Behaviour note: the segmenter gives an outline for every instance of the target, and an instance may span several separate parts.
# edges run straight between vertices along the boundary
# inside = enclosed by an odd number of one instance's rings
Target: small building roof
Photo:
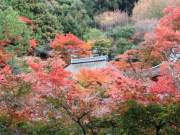
[[[71,72],[76,73],[80,71],[80,70],[84,68],[93,69],[97,69],[106,67],[106,66],[108,62],[108,57],[106,56],[96,56],[94,57],[89,57],[77,59],[71,59],[71,64],[65,68],[65,70]]]

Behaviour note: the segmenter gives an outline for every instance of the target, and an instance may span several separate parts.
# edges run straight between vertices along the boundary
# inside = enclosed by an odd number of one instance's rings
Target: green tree
[[[96,40],[94,44],[92,49],[96,51],[95,52],[99,55],[109,55],[107,56],[111,57],[112,51],[112,40],[107,38],[100,38]]]
[[[18,11],[20,15],[26,16],[33,20],[35,25],[35,29],[34,30],[36,34],[37,37],[47,40],[50,40],[49,37],[53,37],[56,32],[60,33],[64,32],[65,33],[72,33],[78,36],[78,37],[82,37],[83,33],[86,31],[88,26],[90,22],[90,18],[87,14],[86,10],[81,0],[54,0],[50,1],[46,0],[11,0],[11,4],[14,9]]]
[[[83,36],[83,39],[87,41],[90,40],[96,40],[102,38],[107,38],[106,34],[104,33],[100,30],[95,28],[93,28],[89,29]]]
[[[59,32],[59,33],[63,32],[63,27],[60,21],[58,16],[53,13],[54,9],[54,5],[50,2],[46,0],[11,0],[11,5],[21,16],[25,16],[33,20],[34,26],[34,32],[36,37],[42,42],[48,41],[50,40],[49,37],[53,37],[54,33]],[[42,39],[44,40],[41,40]]]
[[[62,24],[64,28],[64,32],[66,33],[70,33],[69,32],[81,38],[83,38],[82,37],[84,33],[88,28],[88,27],[91,22],[91,20],[84,6],[84,5],[81,0],[57,0],[57,2],[59,5],[55,11],[55,14],[60,17],[60,21]]]
[[[16,12],[10,7],[4,10],[0,10],[0,40],[4,42],[8,45],[6,48],[6,49],[10,49],[8,50],[18,53],[16,54],[21,54],[26,52],[29,47],[27,44],[28,40],[30,39],[31,35],[32,34],[30,29],[26,26],[26,24],[19,22],[18,19],[19,16],[17,12]]]
[[[93,0],[95,1],[91,0],[92,1],[88,0],[82,0],[86,6],[88,10],[88,13],[91,14],[92,14],[92,11],[95,15],[96,14],[109,10],[119,10],[117,9],[122,10],[128,12],[130,15],[132,12],[132,8],[133,10],[134,4],[139,0]]]
[[[135,31],[133,26],[129,25],[123,27],[119,26],[118,26],[114,28],[107,33],[107,35],[111,36],[114,40],[114,45],[116,46],[116,50],[115,53],[117,54],[121,54],[130,49],[133,47],[134,47],[134,45],[130,40],[131,36],[134,34],[134,30]]]

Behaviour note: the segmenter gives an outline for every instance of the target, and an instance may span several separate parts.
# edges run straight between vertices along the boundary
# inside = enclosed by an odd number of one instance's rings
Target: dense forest
[[[0,135],[180,135],[180,0],[0,0]],[[70,66],[79,69],[73,70],[66,70]]]

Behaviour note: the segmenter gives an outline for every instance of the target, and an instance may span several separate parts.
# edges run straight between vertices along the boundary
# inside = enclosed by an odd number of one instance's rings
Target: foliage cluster
[[[132,12],[132,10],[134,7],[135,2],[139,1],[137,0],[100,0],[92,1],[86,0],[82,0],[83,3],[85,3],[86,8],[89,14],[90,13],[91,15],[96,14],[94,15],[101,13],[105,11],[110,11],[121,10],[127,12],[129,14],[133,13]]]
[[[143,0],[139,0],[136,4],[134,9],[133,10],[133,19],[138,20],[148,19],[157,18],[161,18],[163,15],[163,10],[168,4],[168,0],[145,0],[147,1]]]
[[[89,22],[88,16],[82,2],[79,0],[71,0],[65,1],[61,0],[55,1],[57,0],[49,1],[43,0],[39,1],[33,0],[35,1],[21,0],[16,0],[11,2],[11,6],[17,11],[18,11],[20,15],[26,16],[34,20],[36,27],[35,26],[35,31],[38,35],[37,36],[44,39],[49,40],[49,37],[52,37],[54,33],[58,32],[61,33],[63,32],[68,33],[70,32],[77,35],[77,36],[81,37],[83,33],[86,29],[86,25],[87,27]]]
[[[112,37],[114,40],[114,45],[116,49],[115,50],[115,54],[121,54],[130,49],[134,47],[134,44],[132,40],[131,39],[135,31],[134,28],[134,26],[128,25],[127,25],[123,27],[122,26],[118,26],[114,28],[110,31],[109,30],[108,35]]]
[[[103,30],[107,30],[116,26],[123,26],[127,24],[129,20],[128,21],[129,17],[127,14],[127,13],[119,11],[106,11],[108,12],[104,12],[96,16],[95,17],[95,22],[99,27],[99,28]]]
[[[27,43],[31,36],[32,31],[23,23],[18,20],[19,16],[17,12],[16,12],[11,8],[9,8],[5,10],[0,10],[0,44],[1,46],[5,46],[8,45],[6,49],[14,50],[13,51],[14,53],[19,54],[23,53],[25,54],[28,48]]]

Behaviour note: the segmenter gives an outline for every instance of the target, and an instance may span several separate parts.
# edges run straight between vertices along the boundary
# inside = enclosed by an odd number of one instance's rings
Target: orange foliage
[[[28,42],[28,44],[29,44],[31,48],[36,48],[37,44],[36,40],[32,39],[31,38]]]
[[[73,77],[73,88],[72,86],[67,94],[67,102],[70,108],[71,108],[69,111],[73,112],[74,115],[78,118],[78,117],[84,115],[82,114],[86,114],[82,119],[83,122],[89,123],[92,119],[94,117],[101,117],[111,112],[112,105],[111,103],[112,99],[108,98],[108,93],[107,93],[111,86],[113,82],[112,76],[113,77],[115,78],[114,73],[116,73],[112,70],[114,69],[108,68],[104,69],[94,70],[83,69],[77,74]]]
[[[173,84],[173,80],[171,76],[169,76],[165,75],[167,76],[162,76],[158,77],[158,78],[157,82],[153,82],[150,86],[149,90],[154,93],[159,94],[172,94],[176,93],[176,89],[174,85]]]
[[[57,34],[56,33],[55,38],[50,44],[51,48],[55,49],[60,51],[62,56],[66,59],[68,58],[68,56],[72,55],[79,56],[77,57],[85,56],[90,54],[91,46],[89,43],[86,43],[79,39],[75,36],[72,34]]]
[[[30,19],[24,16],[21,16],[17,19],[21,22],[27,24],[33,24],[33,21]]]
[[[155,30],[154,36],[155,34],[154,42],[155,40],[154,48],[153,52],[154,51],[161,54],[164,53],[169,53],[169,50],[170,52],[172,48],[178,48],[180,43],[180,34],[179,29],[180,31],[180,24],[179,26],[180,20],[180,3],[179,3],[176,8],[169,6],[166,9],[165,7],[164,14],[165,14],[164,17],[161,18],[159,24]]]
[[[126,71],[134,73],[138,75],[134,77],[138,80],[131,79],[129,77],[134,78],[133,74],[123,73],[129,78],[123,78],[123,80],[120,79],[120,85],[116,88],[111,90],[110,95],[115,99],[123,100],[124,99],[134,99],[137,101],[147,103],[156,102],[160,103],[175,102],[180,100],[180,91],[179,93],[180,83],[179,79],[180,67],[179,58],[168,58],[173,54],[175,55],[179,53],[180,41],[180,32],[179,34],[180,26],[179,24],[180,20],[180,3],[175,7],[167,7],[164,12],[166,14],[161,18],[159,23],[155,29],[153,34],[148,34],[145,36],[145,40],[138,50],[131,50],[126,52],[118,57],[119,61],[114,61],[112,64],[122,71]],[[160,63],[159,68],[151,68],[154,63]],[[144,73],[144,71],[148,72],[155,73],[146,77],[146,74],[150,73]],[[153,80],[152,77],[156,77],[158,79]],[[148,68],[150,70],[144,70]]]
[[[67,87],[71,84],[69,80],[67,78],[69,77],[69,73],[65,71],[63,67],[64,63],[61,59],[53,58],[51,58],[46,61],[44,61],[40,60],[42,59],[29,57],[28,59],[27,57],[27,63],[29,66],[31,70],[31,72],[24,74],[18,75],[26,82],[28,82],[32,84],[32,91],[27,97],[26,101],[28,105],[24,108],[23,113],[26,114],[27,118],[31,120],[35,120],[35,119],[39,118],[43,120],[47,119],[48,116],[42,113],[48,110],[48,105],[44,104],[43,100],[47,97],[55,96],[54,97],[60,96],[61,92],[62,94],[63,87]]]
[[[173,50],[179,50],[180,40],[180,24],[179,26],[180,18],[180,4],[178,4],[175,8],[170,6],[164,9],[164,17],[161,18],[157,26],[153,32],[145,35],[145,41],[140,45],[140,49],[138,49],[131,55],[127,54],[129,53],[129,51],[118,57],[126,57],[126,59],[130,59],[135,56],[136,56],[139,62],[141,62],[141,68],[145,68],[150,67],[155,64],[159,64],[161,62],[159,61],[167,60],[168,57],[173,53],[174,53]],[[122,61],[120,61],[119,64],[121,66]],[[118,62],[115,62],[115,65],[118,65]],[[179,51],[175,52],[178,53],[179,53]]]
[[[0,68],[4,66],[4,64],[5,66],[8,59],[9,59],[10,55],[5,52],[1,47],[0,49]]]
[[[82,85],[87,87],[87,86],[91,87],[92,85],[92,87],[96,85],[100,85],[104,83],[107,83],[111,81],[110,77],[107,75],[107,71],[105,69],[104,71],[100,69],[94,70],[82,69],[76,76],[76,77],[78,80]]]
[[[31,47],[28,48],[28,52],[31,53],[32,53],[35,48],[36,48],[37,44],[36,40],[35,39],[31,39],[28,41],[28,45]]]
[[[6,46],[8,43],[6,40],[0,40],[0,46]]]

